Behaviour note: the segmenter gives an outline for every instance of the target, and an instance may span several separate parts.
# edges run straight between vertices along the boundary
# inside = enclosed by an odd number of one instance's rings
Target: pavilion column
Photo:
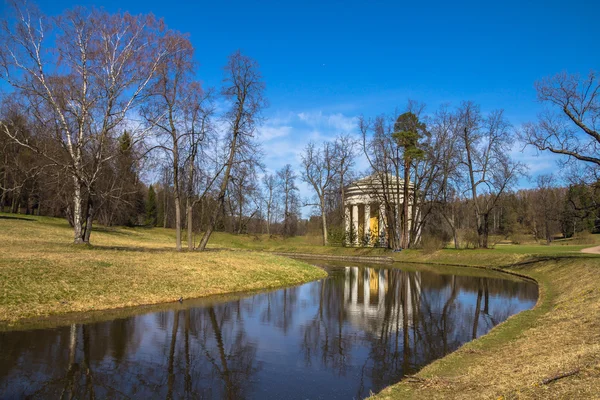
[[[371,244],[370,235],[370,204],[365,204],[364,209],[364,227],[363,238],[367,238],[366,239],[369,246]]]
[[[347,245],[351,245],[350,232],[351,234],[351,216],[350,207],[352,206],[346,206],[344,207],[345,211],[345,236],[348,240],[348,241]]]
[[[387,223],[386,219],[385,204],[381,202],[379,210],[379,244],[383,246],[387,245],[386,230]]]
[[[354,234],[353,243],[356,245],[360,244],[359,243],[359,237],[360,235],[358,231],[359,229],[359,218],[358,205],[353,203],[352,208],[352,216],[353,234]]]

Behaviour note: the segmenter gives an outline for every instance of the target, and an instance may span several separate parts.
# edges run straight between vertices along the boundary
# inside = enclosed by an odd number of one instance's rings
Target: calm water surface
[[[502,274],[492,278],[446,275],[423,271],[362,267],[333,268],[329,278],[295,287],[197,307],[175,307],[169,311],[153,312],[105,322],[73,325],[50,329],[0,333],[0,398],[88,398],[317,399],[359,399],[379,390],[490,330],[494,326],[514,314],[533,307],[538,297],[537,286],[533,283],[503,279]]]

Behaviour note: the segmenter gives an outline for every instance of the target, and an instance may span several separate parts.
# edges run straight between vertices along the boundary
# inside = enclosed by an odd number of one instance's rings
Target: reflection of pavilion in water
[[[349,323],[370,331],[379,330],[385,321],[382,317],[385,312],[389,315],[398,316],[399,321],[395,321],[396,331],[405,325],[412,325],[415,314],[419,312],[421,289],[421,276],[420,272],[410,273],[388,268],[379,269],[356,267],[345,267],[344,301]],[[403,321],[404,317],[408,321]]]

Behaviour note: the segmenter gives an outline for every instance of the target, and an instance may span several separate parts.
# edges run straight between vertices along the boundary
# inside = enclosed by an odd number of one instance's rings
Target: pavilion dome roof
[[[399,190],[400,194],[401,194],[404,188],[404,180],[391,174],[373,174],[357,180],[349,184],[345,189],[346,201],[355,200],[362,198],[368,201],[376,201],[381,199],[385,194],[389,196],[396,196]],[[411,182],[409,186],[414,186]]]

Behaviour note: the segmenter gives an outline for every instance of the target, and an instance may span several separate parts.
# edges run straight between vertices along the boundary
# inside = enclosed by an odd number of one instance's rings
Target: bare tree
[[[260,194],[256,168],[257,164],[253,162],[236,164],[231,174],[229,191],[230,197],[230,209],[232,217],[236,219],[233,230],[240,234],[246,229],[249,221],[259,213],[261,200],[259,194]]]
[[[201,88],[199,84],[193,81],[192,76],[194,65],[193,60],[193,47],[187,38],[180,35],[171,35],[164,40],[171,46],[180,50],[168,55],[158,67],[156,72],[157,78],[151,87],[152,98],[142,108],[142,114],[149,126],[156,134],[156,139],[159,143],[156,147],[162,149],[167,155],[170,161],[173,178],[173,188],[175,215],[176,249],[181,250],[182,246],[181,242],[182,220],[181,206],[182,194],[181,188],[182,180],[180,173],[183,166],[183,154],[187,149],[181,147],[189,143],[186,138],[193,134],[186,129],[188,123],[187,118],[195,118],[194,112],[190,114],[189,110],[194,108],[189,103],[199,102]]]
[[[388,247],[397,251],[401,250],[401,233],[400,204],[402,204],[402,190],[399,178],[403,166],[402,153],[402,146],[393,137],[393,122],[388,118],[382,115],[377,117],[373,120],[367,120],[361,117],[358,123],[361,134],[363,151],[369,163],[373,176],[373,184],[380,186],[382,190],[377,193],[379,200],[384,207],[385,218],[383,220],[387,236]]]
[[[295,227],[293,226],[296,216],[296,209],[298,205],[298,197],[297,195],[298,189],[295,183],[297,177],[290,164],[287,164],[277,172],[278,184],[282,199],[283,211],[283,236],[292,236],[295,231]]]
[[[266,222],[267,234],[271,236],[271,225],[273,222],[274,217],[276,213],[277,203],[276,188],[277,190],[277,181],[275,175],[271,174],[265,174],[262,179],[264,194],[264,201],[266,209]]]
[[[315,192],[317,203],[312,205],[318,206],[321,214],[322,226],[323,244],[325,247],[328,243],[326,197],[331,189],[335,179],[339,173],[339,164],[337,163],[336,146],[328,142],[323,143],[322,148],[317,148],[312,141],[306,147],[302,156],[302,173],[301,177],[303,181],[311,185]]]
[[[263,95],[265,87],[257,62],[238,51],[231,55],[225,68],[225,75],[222,93],[230,103],[230,108],[225,115],[224,119],[228,125],[227,142],[229,151],[222,180],[217,198],[217,206],[211,216],[208,227],[199,244],[199,250],[204,250],[215,227],[219,216],[223,213],[226,195],[232,169],[237,157],[244,148],[252,147],[256,126],[260,123],[262,109],[268,105]]]
[[[585,79],[577,75],[562,73],[536,82],[538,100],[550,107],[538,117],[538,122],[525,124],[524,128],[520,135],[521,139],[528,145],[533,146],[540,151],[549,151],[556,154],[564,155],[571,159],[575,159],[596,167],[600,167],[600,135],[598,127],[600,120],[600,83],[596,71],[591,71]]]
[[[203,160],[198,160],[198,155],[205,156],[205,145],[209,137],[214,131],[212,124],[211,118],[214,112],[214,108],[212,104],[212,91],[203,92],[198,82],[194,82],[188,86],[187,90],[189,94],[186,102],[183,107],[185,132],[187,132],[186,139],[187,156],[184,163],[187,170],[186,193],[186,217],[188,250],[194,250],[193,227],[193,209],[195,205],[201,201],[204,196],[212,186],[214,180],[209,181],[202,194],[198,196],[196,178],[202,178],[202,174],[199,174]]]
[[[336,161],[338,171],[340,190],[341,220],[343,221],[345,217],[344,207],[345,193],[345,186],[352,175],[352,169],[355,164],[355,160],[359,144],[355,138],[347,134],[340,134],[334,141]]]
[[[544,238],[548,245],[552,242],[554,233],[560,232],[560,225],[561,209],[564,205],[566,190],[562,188],[559,188],[554,185],[555,179],[553,175],[541,175],[537,177],[537,187],[530,199],[532,200],[531,205],[533,209],[533,227],[535,238]]]
[[[36,8],[20,3],[14,3],[10,17],[3,21],[0,39],[0,76],[11,85],[13,89],[25,98],[34,116],[52,131],[47,140],[52,140],[60,150],[59,154],[23,141],[9,131],[3,122],[0,128],[16,142],[68,171],[72,184],[74,243],[89,243],[94,213],[95,185],[101,173],[103,165],[115,156],[108,151],[107,144],[123,129],[117,129],[126,122],[130,113],[145,99],[148,87],[166,56],[179,52],[179,43],[164,39],[176,35],[152,16],[109,13],[94,9],[77,8],[53,19],[45,17]],[[140,139],[141,133],[136,131],[134,142]]]
[[[447,223],[451,230],[455,248],[459,249],[459,244],[457,228],[457,205],[462,184],[462,177],[459,170],[459,146],[457,132],[457,125],[458,119],[454,113],[444,106],[437,111],[433,118],[430,131],[434,140],[433,148],[438,157],[427,156],[434,159],[434,163],[439,169],[439,174],[437,178],[437,185],[438,195],[434,201],[437,205],[437,208],[443,219]]]
[[[466,192],[470,193],[470,197],[475,213],[479,247],[488,248],[489,224],[489,218],[492,211],[496,206],[499,198],[515,184],[517,179],[522,173],[522,165],[511,160],[508,156],[513,139],[511,127],[504,117],[503,111],[493,111],[486,117],[482,116],[478,106],[470,102],[464,102],[458,111],[459,115],[458,135],[461,147],[461,166],[467,178]]]
[[[20,212],[21,202],[25,198],[26,213],[33,212],[33,188],[38,187],[37,182],[47,166],[47,160],[41,159],[28,148],[18,145],[10,136],[18,137],[19,141],[38,145],[38,139],[35,134],[36,129],[32,126],[26,115],[21,112],[18,105],[13,102],[3,102],[1,122],[10,134],[6,136],[0,132],[0,169],[2,178],[0,182],[0,211],[2,211],[6,202],[10,199],[10,211],[14,213]],[[39,211],[39,201],[37,205]]]

